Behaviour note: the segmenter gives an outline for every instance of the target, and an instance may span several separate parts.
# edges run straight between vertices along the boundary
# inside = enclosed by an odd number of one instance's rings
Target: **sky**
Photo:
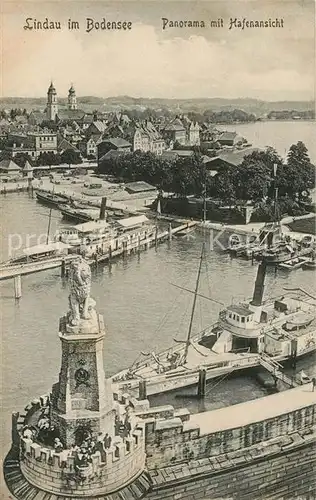
[[[265,100],[313,100],[315,93],[315,0],[207,0],[198,2],[187,0],[152,0],[107,2],[96,0],[85,1],[77,0],[60,1],[2,0],[1,24],[3,61],[0,94],[7,97],[44,97],[52,79],[59,96],[65,97],[72,82],[79,96],[90,95],[102,97],[125,95],[137,97],[186,98],[220,97],[225,98],[255,98]],[[111,21],[132,21],[132,29],[124,31],[94,30],[86,33],[86,17],[100,22],[104,18]],[[283,19],[283,28],[229,28],[231,18],[254,20]],[[61,21],[62,30],[25,30],[26,18],[39,21]],[[170,21],[190,20],[205,21],[206,28],[162,28],[162,17]],[[80,30],[67,30],[68,18],[80,22]],[[210,27],[210,20],[223,19],[224,27]]]

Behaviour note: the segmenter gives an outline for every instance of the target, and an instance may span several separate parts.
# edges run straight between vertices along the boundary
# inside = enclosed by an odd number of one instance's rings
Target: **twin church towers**
[[[52,81],[47,92],[47,105],[46,112],[47,120],[51,121],[55,120],[58,113],[58,106],[57,93]],[[72,83],[68,93],[68,110],[72,111],[73,110],[77,110],[77,102],[76,93]]]

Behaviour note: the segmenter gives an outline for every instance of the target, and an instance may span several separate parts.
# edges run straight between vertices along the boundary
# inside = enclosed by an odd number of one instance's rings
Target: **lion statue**
[[[69,319],[70,325],[74,326],[78,325],[80,318],[84,319],[88,319],[89,315],[89,303],[91,284],[91,271],[87,262],[80,256],[78,260],[73,261],[70,266],[69,280],[70,282],[69,307],[70,305]]]

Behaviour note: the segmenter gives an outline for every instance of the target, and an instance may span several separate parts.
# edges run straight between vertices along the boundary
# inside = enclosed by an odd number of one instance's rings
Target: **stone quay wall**
[[[286,436],[299,431],[305,432],[313,428],[316,424],[316,403],[311,405],[270,418],[252,422],[247,425],[229,428],[207,434],[201,435],[199,426],[189,420],[183,422],[179,416],[166,420],[155,420],[151,419],[145,420],[146,451],[147,459],[146,464],[148,469],[155,469],[189,460],[201,459],[246,449],[254,445],[271,440],[277,436]]]
[[[187,464],[173,466],[164,468],[152,473],[151,478],[154,484],[146,499],[151,500],[212,500],[216,499],[227,500],[266,500],[270,499],[287,500],[312,500],[316,498],[316,433],[303,436],[296,433],[288,440],[284,437],[269,444],[263,443],[242,451],[242,455],[237,452],[220,455],[215,458],[210,458],[199,460],[194,460]]]

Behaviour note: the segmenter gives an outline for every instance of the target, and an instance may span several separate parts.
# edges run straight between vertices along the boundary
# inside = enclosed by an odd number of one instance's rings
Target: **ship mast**
[[[206,206],[206,182],[205,180],[203,187],[203,221],[205,224],[206,220],[207,209]]]
[[[192,329],[195,310],[198,293],[199,284],[201,271],[204,254],[205,248],[205,243],[203,242],[202,248],[199,265],[196,283],[193,301],[192,309],[189,327],[186,343],[183,359],[183,364],[185,363],[187,358],[189,346],[190,344],[190,340]]]
[[[274,221],[277,227],[278,226],[280,225],[280,215],[278,201],[278,188],[276,185],[276,178],[277,168],[277,164],[274,164],[273,168],[274,170]]]

